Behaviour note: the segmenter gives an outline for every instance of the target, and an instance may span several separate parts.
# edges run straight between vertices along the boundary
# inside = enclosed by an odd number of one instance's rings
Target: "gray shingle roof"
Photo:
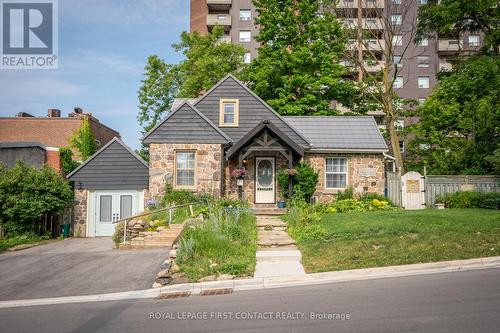
[[[347,149],[360,150],[375,150],[386,151],[388,148],[378,128],[374,118],[370,116],[292,116],[283,118],[306,138],[311,143],[312,149],[336,149],[343,150]]]
[[[175,110],[180,107],[180,106],[186,102],[191,105],[195,105],[194,104],[197,100],[197,98],[174,98],[171,108],[171,110]]]

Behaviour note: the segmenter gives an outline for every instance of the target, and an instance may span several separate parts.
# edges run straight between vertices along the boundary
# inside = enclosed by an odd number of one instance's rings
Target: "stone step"
[[[298,250],[283,250],[282,248],[278,248],[279,250],[273,250],[259,249],[256,254],[257,261],[271,261],[275,262],[280,261],[292,261],[296,260],[301,261],[301,252]]]
[[[269,225],[273,227],[286,227],[287,225],[287,223],[279,219],[274,217],[270,218],[265,218],[258,216],[257,219],[257,227],[262,227],[269,226]]]
[[[263,230],[258,230],[258,245],[263,247],[280,246],[295,245],[296,243],[285,231],[275,230],[269,230],[271,231]]]
[[[276,208],[278,207],[272,208],[260,208],[253,207],[252,210],[255,215],[275,215],[273,216],[279,215],[283,215],[286,211],[286,209]]]

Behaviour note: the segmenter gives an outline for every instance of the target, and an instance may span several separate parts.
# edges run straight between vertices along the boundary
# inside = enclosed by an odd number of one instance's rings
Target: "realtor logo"
[[[1,59],[0,64],[0,69],[56,69],[58,65],[58,58],[57,53],[58,49],[57,20],[57,0],[0,0],[0,27],[1,31],[0,36],[0,55]]]

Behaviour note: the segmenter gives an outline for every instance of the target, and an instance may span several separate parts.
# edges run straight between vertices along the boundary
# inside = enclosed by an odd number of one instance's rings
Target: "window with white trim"
[[[402,46],[403,44],[403,36],[401,35],[394,35],[393,38],[393,46]]]
[[[250,21],[251,19],[251,10],[249,9],[240,9],[240,13],[239,17],[240,21]]]
[[[471,46],[479,46],[480,41],[479,39],[479,35],[469,35],[468,38],[468,45]]]
[[[425,68],[429,67],[429,56],[417,56],[418,63],[418,67]]]
[[[245,52],[244,56],[243,61],[245,64],[249,64],[251,61],[251,53],[249,52]]]
[[[250,42],[251,40],[251,31],[249,30],[240,30],[239,33],[239,41],[242,42]]]
[[[426,89],[429,88],[429,77],[418,77],[418,88]]]
[[[347,187],[347,158],[326,158],[325,161],[326,166],[325,169],[325,189],[342,189]]]
[[[418,45],[421,46],[428,46],[428,38],[421,38],[423,39],[419,40]]]
[[[195,184],[195,151],[175,151],[175,164],[176,168],[175,175],[175,182],[176,188],[194,188]]]

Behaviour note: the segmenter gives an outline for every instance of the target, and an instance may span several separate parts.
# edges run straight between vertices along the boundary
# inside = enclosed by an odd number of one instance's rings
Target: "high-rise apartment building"
[[[353,27],[361,27],[369,33],[370,42],[373,46],[369,46],[371,54],[376,56],[376,62],[370,62],[369,71],[378,71],[384,64],[384,58],[387,54],[384,50],[384,36],[388,33],[388,29],[393,30],[395,44],[393,58],[394,63],[398,66],[398,74],[394,84],[398,93],[402,98],[423,101],[437,82],[436,74],[441,70],[451,68],[448,58],[455,55],[460,51],[474,51],[479,49],[482,44],[482,34],[466,34],[457,39],[444,37],[424,39],[416,45],[412,40],[414,35],[410,30],[414,27],[419,6],[426,4],[428,0],[338,0],[336,4],[336,14],[343,22],[346,28]],[[223,26],[225,31],[223,39],[228,42],[241,44],[246,48],[245,61],[249,62],[258,55],[258,43],[254,40],[259,30],[254,21],[256,13],[251,0],[191,0],[190,17],[190,31],[208,32],[217,24]],[[366,54],[366,45],[361,46],[353,41],[353,45],[358,48],[360,55]],[[398,29],[402,34],[397,34]]]

